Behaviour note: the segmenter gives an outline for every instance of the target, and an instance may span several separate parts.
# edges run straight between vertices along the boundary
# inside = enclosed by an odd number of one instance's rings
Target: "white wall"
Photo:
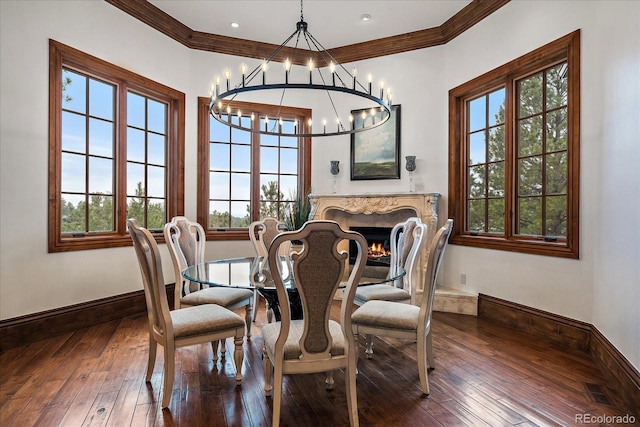
[[[357,63],[358,69],[384,79],[393,89],[395,102],[402,105],[402,155],[417,155],[416,185],[443,195],[439,216],[446,217],[447,189],[447,90],[574,30],[582,28],[581,260],[570,260],[454,246],[448,248],[442,279],[447,285],[457,285],[460,273],[467,274],[466,290],[484,293],[594,324],[636,367],[640,367],[640,318],[635,309],[640,301],[638,264],[640,239],[637,222],[639,189],[638,102],[639,2],[585,1],[530,2],[514,0],[448,45]],[[196,217],[196,97],[206,96],[213,77],[226,67],[241,63],[240,58],[195,51],[191,51],[104,2],[50,1],[4,1],[0,1],[0,82],[1,86],[0,149],[0,316],[1,320],[142,289],[140,275],[132,248],[124,248],[47,254],[48,38],[54,39],[186,93],[186,116],[185,215]],[[408,191],[409,181],[403,169],[402,180],[349,181],[349,136],[316,139],[313,143],[312,187],[315,193],[331,193],[328,160],[340,160],[339,193]],[[252,254],[248,242],[211,243],[207,247],[207,257]],[[174,281],[171,264],[163,244],[166,281]]]

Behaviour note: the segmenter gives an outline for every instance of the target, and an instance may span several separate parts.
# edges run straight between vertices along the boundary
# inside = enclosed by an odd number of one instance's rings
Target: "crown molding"
[[[474,0],[440,26],[354,44],[328,49],[332,56],[340,63],[353,62],[446,44],[509,2],[511,0]],[[270,55],[279,45],[207,33],[193,30],[146,0],[104,0],[108,3],[191,49],[206,51],[250,58],[262,59]],[[285,47],[274,61],[282,62],[286,57],[294,57],[292,47]],[[299,65],[306,65],[301,58]]]

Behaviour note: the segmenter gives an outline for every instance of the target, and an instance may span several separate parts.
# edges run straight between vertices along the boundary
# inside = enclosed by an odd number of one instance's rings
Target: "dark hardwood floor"
[[[162,353],[160,349],[151,383],[144,382],[148,346],[146,316],[129,317],[6,351],[0,354],[0,426],[171,426],[267,426],[271,424],[271,399],[264,396],[260,328],[267,318],[261,306],[253,331],[253,340],[246,342],[242,386],[236,387],[233,377],[233,358],[229,356],[213,365],[209,344],[178,349],[176,360],[176,376],[170,408],[163,411],[159,406],[162,383]],[[477,426],[622,425],[613,418],[630,414],[615,391],[608,387],[604,376],[586,353],[561,350],[546,342],[483,319],[447,313],[434,313],[433,340],[437,367],[429,375],[431,394],[423,397],[419,385],[414,342],[375,339],[373,359],[367,361],[361,349],[357,385],[360,424],[364,426]],[[285,380],[281,424],[285,426],[347,426],[348,422],[343,376],[336,372],[334,390],[326,391],[323,374],[286,376]]]

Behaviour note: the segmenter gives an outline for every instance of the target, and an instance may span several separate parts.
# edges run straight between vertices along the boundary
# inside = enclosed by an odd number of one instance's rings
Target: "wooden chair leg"
[[[156,341],[150,333],[149,336],[149,348],[148,363],[145,380],[149,382],[153,373],[156,358],[157,350],[157,345],[158,345]]]
[[[218,351],[219,341],[213,341],[211,342],[212,352],[212,359],[215,365],[216,362],[217,364],[218,358]]]
[[[272,394],[273,386],[272,382],[273,378],[273,366],[267,354],[263,348],[263,363],[264,383],[264,388],[265,396],[271,396]]]
[[[255,311],[254,307],[255,303],[251,304],[248,304],[245,308],[245,317],[246,333],[246,337],[248,341],[251,339],[251,333],[252,315]],[[254,315],[253,320],[255,320],[255,316]],[[255,297],[254,295],[254,299],[255,301]]]
[[[417,357],[419,376],[421,387],[424,394],[428,395],[429,393],[428,375],[427,372],[428,368],[427,363],[428,356],[427,355],[427,337],[423,336],[418,336],[417,343]]]
[[[282,395],[282,385],[283,377],[282,366],[274,366],[273,381],[273,418],[272,427],[279,427]]]
[[[220,340],[220,344],[219,346],[220,348],[221,358],[225,358],[226,356],[226,341],[227,340],[224,339]]]
[[[359,422],[357,400],[356,375],[357,373],[357,357],[355,354],[350,360],[345,371],[345,383],[348,409],[350,420],[350,426],[355,427],[359,426]]]
[[[427,335],[426,345],[427,359],[428,364],[427,367],[433,369],[435,369],[435,362],[432,344],[432,336],[430,331]]]
[[[326,379],[325,381],[327,390],[332,390],[334,385],[334,382],[333,371],[327,371]]]
[[[172,389],[175,371],[175,348],[173,343],[174,342],[170,341],[165,344],[164,349],[164,376],[163,387],[162,408],[166,408],[169,405],[172,393]]]
[[[257,308],[259,302],[260,296],[259,292],[256,290],[254,290],[253,304],[252,315],[252,321],[255,322],[256,318]]]
[[[243,336],[242,335],[234,337],[234,358],[236,369],[236,373],[235,378],[237,385],[240,385],[242,380],[242,369],[244,356],[243,345]]]
[[[373,357],[373,335],[369,334],[366,334],[366,346],[365,353],[367,358],[370,359]]]

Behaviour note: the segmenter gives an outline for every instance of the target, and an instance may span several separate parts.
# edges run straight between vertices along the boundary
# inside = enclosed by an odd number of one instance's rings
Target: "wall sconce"
[[[337,184],[337,176],[339,173],[339,161],[335,160],[331,160],[330,163],[330,172],[333,177],[333,194],[337,193],[336,192]]]
[[[416,168],[416,162],[415,164],[416,156],[412,155],[409,156],[406,156],[406,163],[405,167],[408,172],[409,172],[410,188],[410,192],[414,192],[413,179],[413,174]]]

